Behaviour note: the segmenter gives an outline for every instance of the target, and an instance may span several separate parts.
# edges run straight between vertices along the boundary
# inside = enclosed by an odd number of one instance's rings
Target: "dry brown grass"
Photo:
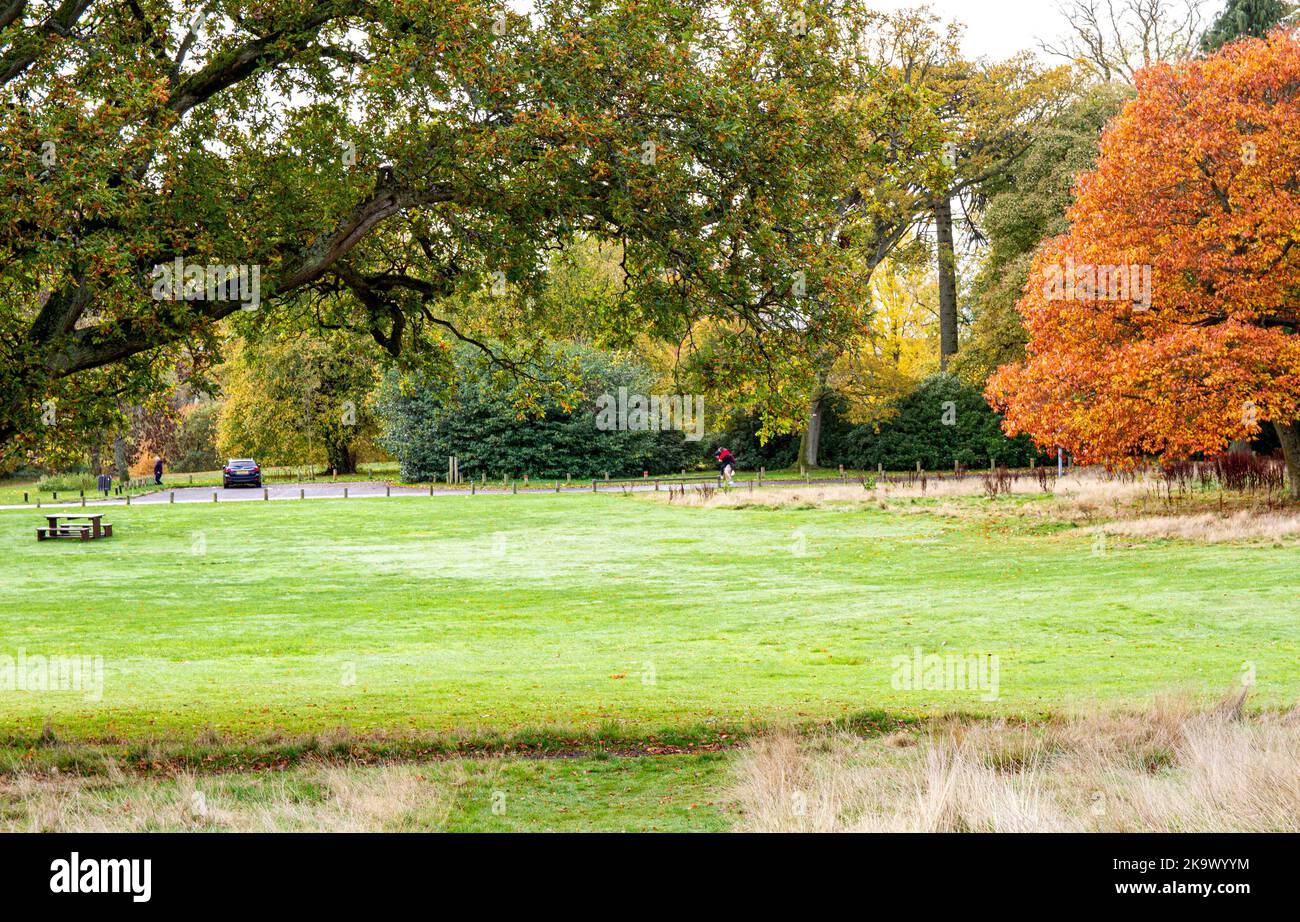
[[[761,489],[752,490],[742,487],[727,491],[709,489],[674,493],[650,494],[659,501],[699,508],[810,508],[865,504],[888,508],[891,500],[985,497],[986,491],[980,475],[971,474],[961,478],[928,476],[923,484],[918,478],[910,482],[883,482],[870,487],[859,483],[807,485],[772,482]],[[1154,482],[1144,479],[1122,480],[1108,478],[1099,472],[1081,470],[1069,474],[1057,481],[1054,475],[1047,481],[1058,499],[1067,499],[1086,508],[1125,507],[1140,497],[1153,495]],[[1010,483],[1010,495],[1026,498],[1043,496],[1037,477],[1023,473]]]
[[[0,781],[0,832],[207,831],[327,831],[331,832],[400,831],[437,827],[448,811],[446,792],[420,773],[417,766],[396,765],[353,769],[323,765],[292,774],[270,772],[250,777],[178,775],[170,781],[126,779],[119,775],[99,778],[53,778],[18,775]]]
[[[768,737],[753,744],[738,766],[737,795],[746,816],[740,828],[753,831],[1300,831],[1300,721],[1293,715],[1242,718],[1239,702],[1208,713],[1166,703],[1144,713],[1102,713],[1031,727],[955,720],[932,727],[925,735],[867,740],[843,735],[801,741],[789,736]]]
[[[1108,534],[1139,538],[1171,538],[1209,543],[1254,542],[1280,542],[1300,537],[1300,510],[1290,512],[1243,509],[1220,514],[1215,513],[1169,516],[1153,516],[1113,522],[1093,529]]]
[[[1098,471],[1078,470],[1049,483],[1054,492],[1044,497],[1036,478],[1025,474],[1011,483],[1011,493],[989,502],[980,478],[929,480],[923,489],[919,482],[882,484],[869,489],[860,484],[771,486],[761,490],[705,491],[668,496],[655,494],[658,501],[699,508],[829,509],[873,508],[893,512],[960,518],[1030,519],[1081,524],[1112,535],[1136,538],[1173,538],[1211,543],[1262,541],[1278,542],[1300,538],[1300,509],[1278,505],[1269,498],[1216,492],[1171,494],[1153,477],[1111,478]],[[918,504],[920,498],[934,501]]]

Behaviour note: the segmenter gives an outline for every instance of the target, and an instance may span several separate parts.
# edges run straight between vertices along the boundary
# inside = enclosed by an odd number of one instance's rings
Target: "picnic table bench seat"
[[[112,536],[112,525],[108,523],[101,523],[102,514],[88,515],[55,515],[47,515],[47,526],[36,528],[38,541],[60,538],[75,538],[81,540],[89,540]]]

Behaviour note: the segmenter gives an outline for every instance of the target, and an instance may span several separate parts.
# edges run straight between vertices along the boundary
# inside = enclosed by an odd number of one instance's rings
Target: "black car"
[[[261,487],[263,482],[260,466],[253,459],[230,459],[223,469],[223,488],[229,488],[236,485],[250,485],[256,487]]]

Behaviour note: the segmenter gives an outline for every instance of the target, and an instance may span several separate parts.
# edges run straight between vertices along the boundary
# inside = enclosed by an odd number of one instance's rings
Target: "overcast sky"
[[[1055,39],[1066,31],[1066,23],[1058,10],[1056,0],[929,0],[928,4],[945,21],[956,20],[966,25],[964,51],[971,56],[987,55],[992,58],[1005,58],[1021,50],[1037,50],[1039,38]],[[882,10],[919,6],[918,0],[875,0],[869,5]]]

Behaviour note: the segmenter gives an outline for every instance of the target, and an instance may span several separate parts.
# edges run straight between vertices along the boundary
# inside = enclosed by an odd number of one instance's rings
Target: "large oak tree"
[[[843,222],[844,178],[885,155],[857,130],[872,100],[846,103],[842,88],[862,74],[842,48],[852,38],[832,25],[861,20],[853,0],[807,15],[789,0],[542,0],[527,18],[485,0],[220,0],[202,5],[169,0],[0,0],[0,383],[0,452],[36,447],[107,425],[125,402],[212,363],[221,331],[303,325],[364,332],[394,358],[438,350],[454,337],[475,342],[503,368],[546,385],[531,363],[547,323],[536,297],[554,253],[585,236],[619,241],[629,295],[615,321],[671,338],[701,314],[723,322],[734,353],[771,369],[787,367],[840,333],[854,280],[826,232]],[[249,313],[245,298],[156,299],[150,271],[179,258],[188,264],[256,266],[261,272],[261,305]],[[779,403],[785,389],[774,385],[759,396]]]

